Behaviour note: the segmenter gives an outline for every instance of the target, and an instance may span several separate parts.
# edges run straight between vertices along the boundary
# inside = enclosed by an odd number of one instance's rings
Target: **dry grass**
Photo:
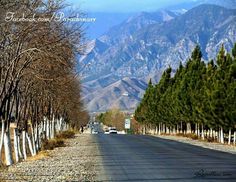
[[[46,150],[53,150],[55,148],[60,147],[64,147],[65,145],[65,141],[64,141],[65,139],[74,138],[75,134],[75,132],[73,131],[63,131],[56,135],[55,139],[45,140],[43,141],[42,146],[42,151],[37,154],[37,155],[33,157],[29,157],[28,160],[32,161],[37,160],[39,160],[46,157],[50,157],[49,152]]]
[[[4,169],[6,167],[4,165],[0,163],[0,171]]]
[[[42,151],[39,152],[36,156],[32,157],[28,157],[27,161],[28,160],[39,160],[45,157],[49,157],[49,153],[45,150],[52,150],[57,147],[64,147],[65,145],[65,139],[73,138],[75,136],[75,132],[73,131],[63,131],[56,135],[55,139],[45,140],[43,141],[42,146]],[[6,161],[5,162],[5,158],[4,147],[2,150],[1,159],[2,163],[3,161],[3,165],[0,164],[0,169],[3,169]],[[13,160],[15,164],[15,157],[13,145],[13,136],[11,136],[12,144],[12,148]],[[27,154],[29,154],[29,150],[27,146]],[[11,133],[13,133],[12,131]]]
[[[204,141],[201,137],[200,137],[195,134],[191,133],[192,134],[186,134],[180,133],[175,135],[178,136],[190,138],[194,140],[198,140],[204,142],[215,143],[219,143],[216,138],[212,137],[205,137]],[[225,145],[229,146],[226,142]],[[235,146],[233,144],[230,145]]]
[[[198,140],[199,138],[196,134],[190,133],[191,134],[186,134],[185,136],[194,140]]]
[[[65,139],[74,138],[75,134],[75,132],[74,131],[68,130],[69,131],[64,131],[57,134],[56,137],[56,138]]]
[[[65,141],[64,141],[65,139],[74,138],[75,136],[75,132],[70,130],[71,131],[65,131],[61,132],[56,135],[55,139],[45,140],[42,142],[42,150],[52,150],[57,147],[64,147],[65,145]]]
[[[200,139],[196,134],[192,133],[187,134],[179,133],[175,135],[178,136],[190,138],[194,140],[196,140]]]
[[[42,150],[52,150],[57,147],[63,147],[65,146],[64,141],[63,139],[59,138],[54,138],[56,139],[44,140],[42,143]]]
[[[29,157],[28,156],[27,161],[32,161],[41,160],[41,159],[50,157],[50,155],[48,151],[41,151],[35,156]]]
[[[217,142],[217,140],[213,137],[210,137],[206,138],[207,143],[208,142],[212,142],[210,143],[214,142]]]

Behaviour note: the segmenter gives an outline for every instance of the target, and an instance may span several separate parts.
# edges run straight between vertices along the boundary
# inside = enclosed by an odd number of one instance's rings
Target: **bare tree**
[[[31,155],[36,155],[41,146],[42,138],[47,139],[53,138],[58,130],[65,130],[69,127],[78,128],[80,115],[87,119],[86,113],[83,109],[80,99],[80,85],[75,76],[75,60],[74,51],[83,47],[81,41],[82,35],[80,27],[75,28],[62,21],[16,21],[6,21],[9,17],[4,22],[1,18],[0,25],[0,84],[0,120],[2,124],[2,131],[0,143],[0,154],[4,144],[6,164],[9,165],[13,164],[10,134],[10,123],[13,119],[16,124],[16,128],[14,128],[14,148],[16,161],[19,161],[22,156],[26,160],[27,156],[26,148],[29,148]],[[26,0],[20,3],[12,0],[7,2],[3,1],[0,4],[0,9],[3,16],[9,12],[14,12],[14,16],[20,16],[24,12],[25,18],[32,17],[37,18],[41,17],[45,18],[49,18],[64,7],[62,1],[56,0],[49,1],[33,0]]]

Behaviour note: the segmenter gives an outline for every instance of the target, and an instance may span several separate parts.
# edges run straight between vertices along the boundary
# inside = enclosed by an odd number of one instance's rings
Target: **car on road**
[[[117,134],[117,132],[116,128],[113,127],[109,129],[109,134]]]
[[[104,133],[105,134],[109,134],[109,130],[107,128]]]
[[[98,134],[98,131],[96,130],[92,130],[92,134]]]

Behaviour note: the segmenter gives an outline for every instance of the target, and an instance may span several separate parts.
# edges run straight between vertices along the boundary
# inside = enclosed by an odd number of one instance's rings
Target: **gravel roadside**
[[[224,152],[233,153],[231,154],[236,154],[236,146],[224,144],[216,143],[212,143],[204,141],[196,140],[194,140],[190,138],[178,136],[168,135],[163,135],[159,136],[155,135],[151,135],[153,136],[165,139],[173,140],[176,141],[186,143],[193,145],[202,147],[206,148],[220,151]]]
[[[93,135],[87,134],[78,134],[72,139],[66,140],[66,147],[60,147],[48,152],[50,157],[46,157],[39,160],[21,162],[9,167],[8,169],[0,172],[0,181],[26,181],[45,182],[74,181],[95,181],[99,173],[102,172],[102,165],[100,165],[102,160],[99,151],[98,145]]]

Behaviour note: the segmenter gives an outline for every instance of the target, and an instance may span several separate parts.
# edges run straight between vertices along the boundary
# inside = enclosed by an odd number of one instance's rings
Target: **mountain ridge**
[[[137,31],[133,32],[127,29],[128,35],[122,31],[131,25],[125,25],[117,28],[116,32],[121,32],[114,37],[114,41],[108,32],[107,37],[110,40],[104,39],[104,36],[98,39],[105,47],[102,52],[98,53],[101,48],[92,49],[89,55],[80,60],[82,62],[88,62],[91,64],[90,68],[86,70],[88,76],[84,80],[85,85],[92,81],[96,82],[101,77],[108,78],[112,80],[109,84],[104,84],[101,87],[105,94],[107,89],[109,90],[107,97],[108,99],[111,95],[112,89],[108,86],[127,77],[131,77],[135,79],[146,83],[151,77],[156,82],[158,81],[164,69],[166,69],[170,64],[175,70],[181,61],[185,62],[189,57],[194,47],[198,44],[201,46],[204,60],[214,58],[222,43],[226,48],[226,50],[230,50],[236,40],[236,10],[230,10],[220,6],[207,4],[196,7],[181,15],[177,15],[167,21],[164,20],[151,23],[147,20],[136,16],[138,24],[130,26],[138,27],[139,21],[144,21],[142,28],[137,28]],[[129,101],[125,100],[121,106],[121,108],[127,109]],[[107,102],[103,102],[105,106],[102,106],[103,109],[112,107],[112,104]],[[99,103],[99,100],[96,95],[93,103]],[[92,97],[88,103],[88,108],[92,107],[90,103],[92,99]],[[143,88],[139,88],[140,96],[143,91]],[[133,92],[126,89],[130,96]],[[137,105],[140,97],[135,98]],[[112,95],[110,102],[115,99]],[[123,83],[121,87],[127,87]],[[123,99],[118,95],[117,99]],[[132,107],[135,105],[132,101]],[[157,12],[161,14],[163,12]],[[99,110],[99,107],[95,108]]]

